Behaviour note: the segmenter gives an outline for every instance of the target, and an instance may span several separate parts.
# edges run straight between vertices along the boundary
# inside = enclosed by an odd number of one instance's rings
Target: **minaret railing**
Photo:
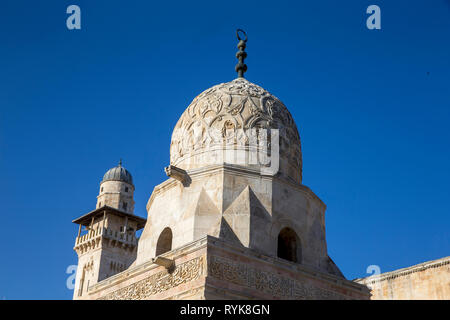
[[[134,233],[133,234],[129,234],[103,227],[103,228],[90,229],[87,233],[76,238],[75,245],[77,246],[90,241],[99,237],[102,237],[121,242],[125,243],[123,244],[137,245],[137,239]]]

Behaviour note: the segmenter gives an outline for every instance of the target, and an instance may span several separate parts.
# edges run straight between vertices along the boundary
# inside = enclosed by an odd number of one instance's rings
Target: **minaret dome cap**
[[[129,171],[125,169],[122,165],[122,161],[120,160],[119,164],[115,167],[110,169],[104,174],[103,178],[102,183],[106,181],[118,181],[125,182],[129,184],[133,185],[133,183],[132,176]]]

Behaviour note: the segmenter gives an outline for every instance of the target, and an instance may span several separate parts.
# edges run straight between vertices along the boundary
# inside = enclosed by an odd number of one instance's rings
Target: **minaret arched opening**
[[[158,239],[156,248],[156,252],[155,256],[157,256],[169,251],[172,249],[172,238],[173,238],[171,229],[167,226],[161,233]]]
[[[301,244],[300,240],[295,231],[290,228],[286,227],[281,230],[278,236],[278,240],[277,255],[280,258],[290,261],[298,263],[302,262],[301,261]]]

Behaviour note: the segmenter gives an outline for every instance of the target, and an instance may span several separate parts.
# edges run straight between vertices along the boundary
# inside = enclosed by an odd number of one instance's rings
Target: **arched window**
[[[294,262],[301,263],[301,245],[300,240],[295,231],[289,228],[285,228],[280,231],[278,236],[278,240],[277,257]]]
[[[161,233],[158,239],[156,249],[156,256],[160,255],[171,250],[172,248],[172,232],[170,228],[166,227]]]

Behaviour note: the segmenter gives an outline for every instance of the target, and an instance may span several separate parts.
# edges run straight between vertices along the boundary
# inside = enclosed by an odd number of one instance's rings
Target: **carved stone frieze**
[[[162,271],[130,285],[110,293],[100,298],[100,300],[136,300],[151,299],[151,296],[158,294],[187,282],[195,280],[204,275],[205,269],[205,256],[200,256],[202,257],[195,258],[177,266],[173,272],[169,273],[166,271]]]
[[[324,300],[331,299],[338,300],[349,298],[340,294],[310,284],[305,281],[285,277],[281,275],[260,270],[247,264],[237,262],[219,257],[212,256],[209,261],[208,266],[208,276],[212,277],[238,285],[246,287],[260,291],[265,294],[276,296],[282,299],[320,299]]]
[[[337,292],[320,287],[312,285],[306,280],[293,279],[279,274],[260,270],[248,264],[233,261],[222,257],[212,256],[209,258],[207,268],[206,267],[206,256],[200,256],[177,266],[172,274],[165,271],[159,272],[125,287],[114,291],[98,299],[101,300],[137,300],[150,299],[155,295],[176,287],[182,284],[198,279],[206,274],[210,277],[230,283],[248,288],[283,299],[307,299],[321,300],[332,299],[336,300],[351,299],[349,296],[342,295]],[[180,296],[191,296],[199,293],[204,287],[196,287],[194,291],[190,292],[178,292],[173,296],[167,297],[170,299]]]

